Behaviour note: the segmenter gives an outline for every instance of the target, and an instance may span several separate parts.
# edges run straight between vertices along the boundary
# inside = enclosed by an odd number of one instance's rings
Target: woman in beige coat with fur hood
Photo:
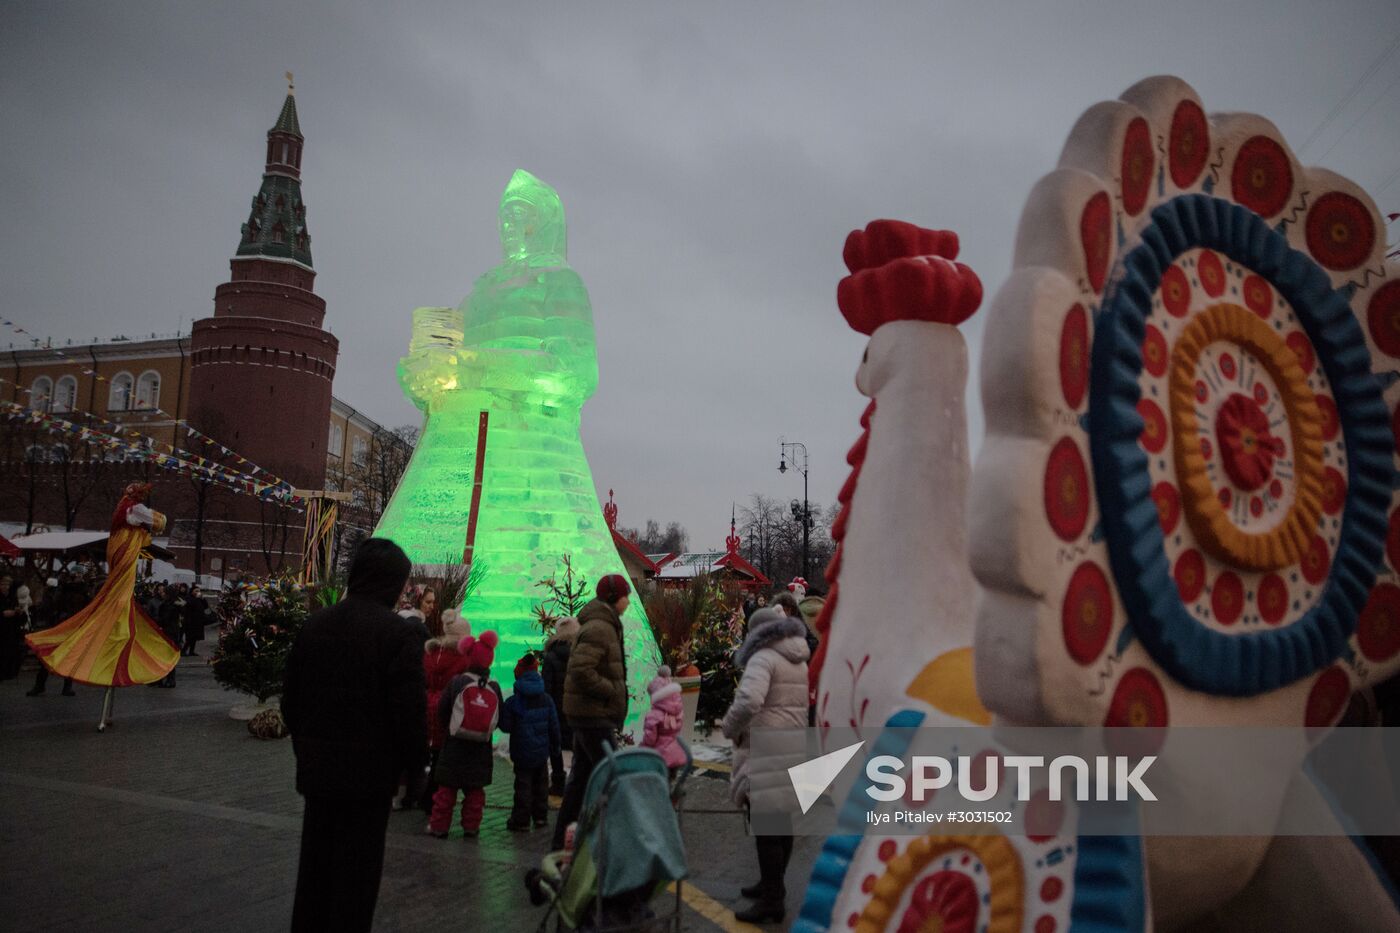
[[[748,635],[736,653],[736,663],[744,670],[733,701],[722,722],[722,732],[734,742],[731,795],[737,804],[751,808],[756,805],[769,813],[796,803],[785,768],[800,762],[804,748],[796,748],[796,760],[789,761],[787,756],[750,760],[750,733],[754,728],[803,729],[808,723],[808,660],[810,655],[804,623],[771,607],[752,614]],[[755,836],[761,881],[741,892],[755,901],[748,909],[736,912],[736,919],[748,923],[781,922],[785,911],[785,875],[794,839],[791,835]]]

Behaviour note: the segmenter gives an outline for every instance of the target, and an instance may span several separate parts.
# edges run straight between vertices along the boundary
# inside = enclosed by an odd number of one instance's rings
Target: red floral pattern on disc
[[[1188,604],[1198,599],[1204,589],[1206,580],[1206,571],[1203,557],[1200,552],[1194,549],[1188,549],[1178,557],[1173,571],[1173,575],[1181,601]]]
[[[1180,496],[1175,486],[1168,481],[1160,481],[1154,487],[1151,494],[1158,511],[1158,516],[1164,535],[1170,535],[1175,529],[1180,517]]]
[[[1087,471],[1080,451],[1072,439],[1064,437],[1052,448],[1046,467],[1043,491],[1047,518],[1052,529],[1064,541],[1074,541],[1084,530],[1088,516],[1090,493]]]
[[[1228,626],[1235,624],[1241,616],[1244,605],[1244,589],[1240,577],[1232,571],[1224,571],[1216,580],[1212,589],[1211,602],[1213,615],[1220,624]]]
[[[1314,259],[1327,268],[1336,271],[1350,270],[1362,265],[1370,255],[1375,245],[1376,235],[1375,225],[1370,213],[1363,203],[1353,196],[1339,192],[1330,192],[1318,198],[1308,212],[1305,228],[1307,245]]]
[[[1267,136],[1253,136],[1243,144],[1237,153],[1231,174],[1231,188],[1233,200],[1267,219],[1277,214],[1286,206],[1293,189],[1293,170],[1287,154],[1279,143]]]
[[[1177,317],[1184,317],[1190,308],[1191,291],[1189,283],[1184,272],[1179,266],[1174,265],[1169,267],[1163,275],[1159,288],[1164,306],[1170,315]]]
[[[1086,562],[1077,567],[1070,580],[1062,606],[1062,627],[1064,641],[1069,654],[1077,663],[1088,666],[1101,655],[1110,635],[1113,623],[1113,608],[1111,590],[1105,572],[1094,562]]]
[[[1324,471],[1322,482],[1322,505],[1327,514],[1336,515],[1340,513],[1344,507],[1347,489],[1347,480],[1335,467],[1327,466]]]
[[[1258,403],[1251,397],[1235,392],[1222,405],[1217,415],[1215,429],[1222,462],[1232,482],[1242,490],[1253,491],[1262,487],[1272,478],[1274,460],[1283,450],[1282,441],[1271,435],[1269,419]]]
[[[1400,508],[1390,513],[1386,541],[1386,554],[1391,564],[1392,569],[1400,570]]]
[[[1155,162],[1150,132],[1145,118],[1138,117],[1131,120],[1125,132],[1121,161],[1121,177],[1122,199],[1124,210],[1129,216],[1135,216],[1141,212],[1146,203],[1153,175]]]
[[[1224,269],[1218,254],[1210,250],[1202,250],[1198,258],[1197,267],[1198,276],[1202,287],[1210,297],[1218,297],[1223,294],[1226,284]]]
[[[1168,428],[1166,418],[1160,407],[1149,399],[1141,399],[1137,406],[1138,413],[1145,423],[1140,434],[1140,443],[1149,453],[1158,454],[1163,450],[1168,440]]]
[[[1064,890],[1064,882],[1058,877],[1051,876],[1046,878],[1042,883],[1040,889],[1040,899],[1046,903],[1052,903],[1058,899],[1062,894]]]
[[[1368,305],[1367,320],[1370,333],[1378,349],[1389,356],[1400,357],[1400,280],[1386,283],[1372,295]]]
[[[1340,666],[1334,665],[1321,673],[1310,690],[1306,701],[1305,714],[1305,726],[1309,728],[1324,728],[1332,725],[1344,710],[1349,700],[1351,691],[1350,680],[1345,672]]]
[[[1262,578],[1256,594],[1256,607],[1263,621],[1270,625],[1278,625],[1283,619],[1289,606],[1289,594],[1287,585],[1278,574],[1270,573]]]
[[[1079,304],[1074,304],[1067,314],[1061,330],[1059,362],[1061,386],[1067,405],[1071,408],[1078,408],[1082,403],[1087,391],[1089,368],[1088,356],[1089,350],[1088,321],[1086,310]]]
[[[1036,921],[1033,929],[1033,933],[1055,933],[1057,926],[1055,918],[1052,915],[1046,914],[1039,917]]]
[[[1330,552],[1327,544],[1321,536],[1314,535],[1307,549],[1300,560],[1300,568],[1304,578],[1311,585],[1320,585],[1327,577],[1330,567]]]
[[[1123,672],[1102,723],[1110,727],[1158,728],[1168,725],[1168,711],[1166,707],[1166,694],[1155,674],[1143,667],[1135,667]],[[1108,750],[1118,755],[1148,755],[1160,748],[1165,735],[1161,733],[1138,733],[1134,731],[1119,733],[1110,730],[1104,737]]]
[[[1296,329],[1285,338],[1285,343],[1294,353],[1298,360],[1300,366],[1305,374],[1311,374],[1316,364],[1316,358],[1310,341],[1304,332]]]
[[[1144,367],[1153,377],[1161,377],[1165,375],[1168,364],[1168,353],[1166,341],[1159,329],[1150,324],[1146,326],[1142,349]]]
[[[951,870],[940,870],[920,880],[911,893],[910,902],[901,919],[898,929],[899,933],[920,933],[927,930],[935,930],[944,933],[973,933],[979,909],[979,898],[975,883],[967,875]]]
[[[1098,292],[1102,290],[1106,277],[1112,245],[1112,222],[1111,207],[1108,195],[1102,191],[1090,198],[1083,209],[1080,220],[1081,243],[1084,251],[1087,277],[1093,291]]]
[[[1390,583],[1380,583],[1373,590],[1359,618],[1357,632],[1358,646],[1363,656],[1374,662],[1385,662],[1400,652],[1400,587]]]
[[[1198,179],[1208,160],[1209,144],[1209,130],[1205,114],[1198,104],[1189,99],[1180,101],[1174,112],[1169,133],[1169,165],[1173,183],[1179,188],[1188,188]]]
[[[1053,838],[1060,832],[1064,822],[1065,810],[1063,802],[1050,799],[1048,788],[1040,788],[1033,793],[1026,806],[1024,817],[1026,836],[1032,842],[1040,843],[1048,841]]]
[[[1244,300],[1247,307],[1262,318],[1267,319],[1271,313],[1273,302],[1273,290],[1264,278],[1256,274],[1250,274],[1245,279],[1241,288]]]
[[[1318,394],[1315,398],[1322,419],[1321,428],[1322,436],[1325,441],[1335,440],[1338,435],[1340,427],[1338,413],[1335,402],[1328,395]]]

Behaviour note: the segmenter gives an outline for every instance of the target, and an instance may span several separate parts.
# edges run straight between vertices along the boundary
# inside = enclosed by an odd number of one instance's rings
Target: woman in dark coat
[[[572,733],[563,714],[563,703],[565,679],[571,652],[579,631],[579,621],[571,615],[557,620],[555,630],[545,645],[541,672],[546,692],[552,700],[560,722],[560,748],[552,752],[550,758],[551,777],[549,794],[562,797],[565,789],[567,775],[563,765],[562,749],[572,749]]]
[[[183,630],[184,640],[182,648],[182,656],[197,656],[195,645],[204,638],[205,626],[215,620],[214,614],[203,597],[199,585],[194,585],[191,590],[183,610]]]

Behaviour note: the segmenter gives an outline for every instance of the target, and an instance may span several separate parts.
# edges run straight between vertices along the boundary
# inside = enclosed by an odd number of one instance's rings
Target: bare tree
[[[418,440],[419,429],[408,424],[392,429],[377,428],[372,434],[364,457],[353,460],[344,470],[347,483],[363,494],[363,509],[367,512],[370,526],[377,524],[409,463]]]

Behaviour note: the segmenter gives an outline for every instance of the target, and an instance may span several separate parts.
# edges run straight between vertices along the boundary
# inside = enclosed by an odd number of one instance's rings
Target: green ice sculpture
[[[419,308],[414,313],[410,349],[397,368],[401,387],[426,416],[419,445],[375,532],[400,544],[415,563],[471,562],[485,567],[484,580],[462,609],[476,632],[493,628],[501,636],[493,672],[506,682],[519,656],[543,643],[533,607],[547,594],[534,584],[560,567],[565,554],[591,587],[605,574],[625,572],[602,513],[580,435],[580,409],[595,390],[598,376],[591,306],[581,278],[566,264],[566,222],[558,193],[528,172],[517,170],[502,195],[498,219],[504,261],[480,277],[460,308]],[[645,712],[645,685],[654,675],[660,657],[636,594],[623,619],[631,701],[629,723]]]

